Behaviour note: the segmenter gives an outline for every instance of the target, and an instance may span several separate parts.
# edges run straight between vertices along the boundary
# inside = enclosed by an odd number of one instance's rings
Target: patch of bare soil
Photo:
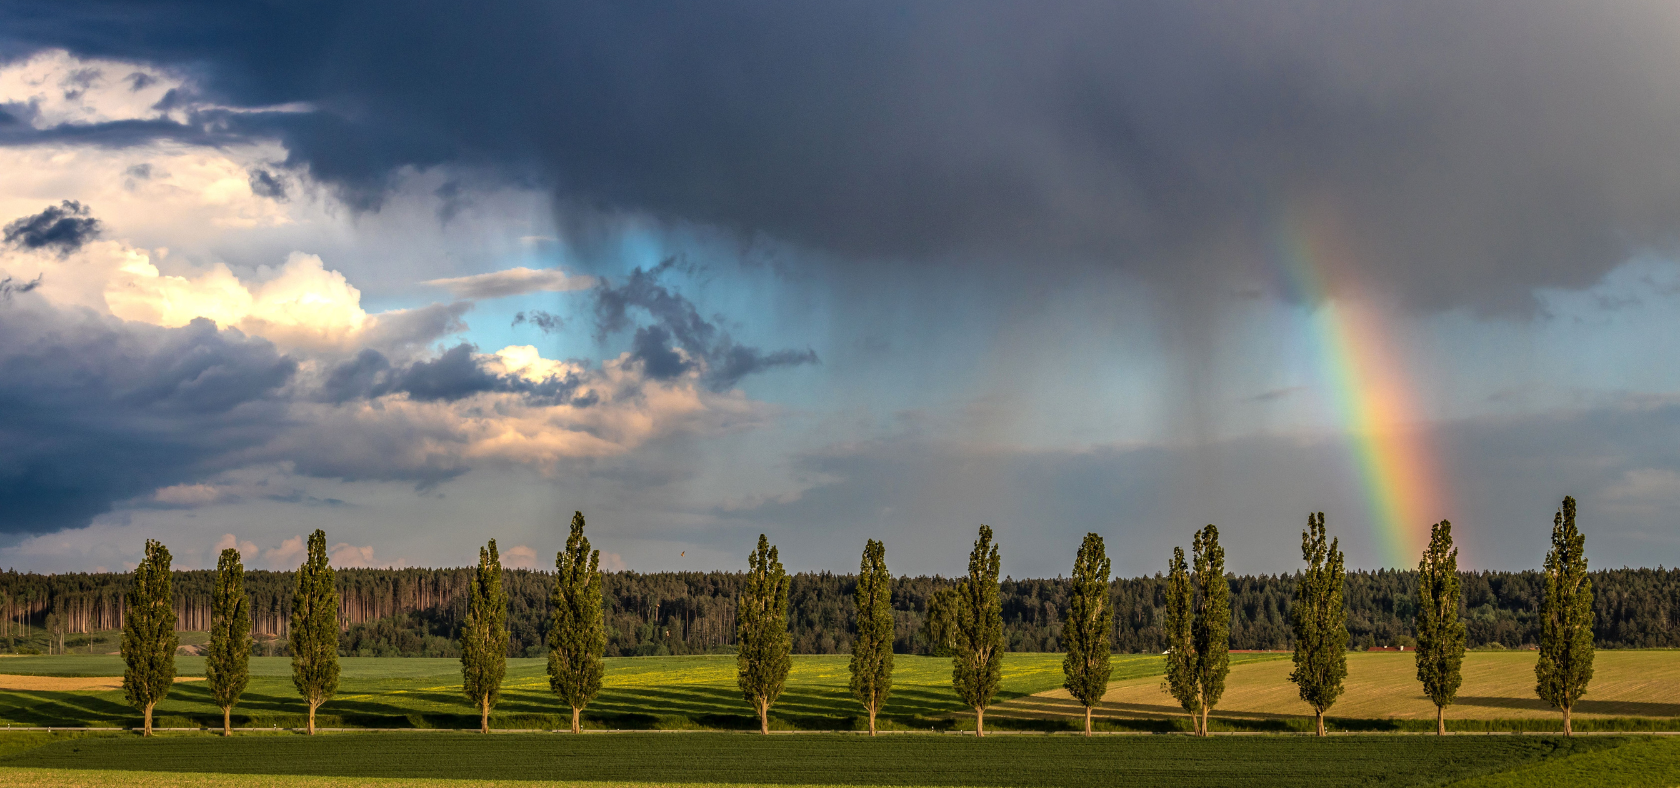
[[[94,691],[113,691],[122,689],[122,677],[62,677],[14,675],[0,674],[0,691],[40,691],[63,692]],[[176,677],[175,682],[203,681],[204,677]]]

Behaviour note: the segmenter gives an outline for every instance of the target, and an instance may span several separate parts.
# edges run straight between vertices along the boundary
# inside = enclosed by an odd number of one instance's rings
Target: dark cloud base
[[[246,107],[310,101],[317,112],[219,115],[168,129],[146,122],[74,130],[85,139],[213,133],[281,136],[295,167],[334,184],[357,206],[377,207],[397,168],[457,163],[547,185],[573,210],[634,213],[770,236],[858,261],[984,258],[1010,260],[1040,276],[1073,276],[1094,261],[1194,290],[1235,277],[1268,280],[1267,246],[1303,222],[1342,238],[1332,288],[1354,282],[1390,289],[1423,307],[1524,308],[1536,286],[1584,286],[1636,249],[1671,246],[1680,210],[1680,92],[1666,76],[1680,70],[1673,5],[1659,2],[1325,3],[1220,2],[1019,4],[951,1],[904,6],[820,2],[672,4],[562,2],[237,4],[160,0],[125,4],[10,4],[0,14],[12,51],[61,45],[81,54],[140,59],[199,72],[207,99]],[[12,123],[13,143],[32,137]]]
[[[3,243],[22,249],[48,249],[56,251],[62,256],[67,256],[97,236],[101,230],[101,222],[92,217],[89,208],[76,201],[66,200],[58,206],[50,206],[38,214],[19,218],[5,225],[3,232]]]
[[[81,526],[117,501],[147,494],[158,488],[193,481],[222,469],[234,455],[273,439],[287,424],[280,390],[291,381],[298,365],[265,340],[250,338],[202,319],[180,329],[155,328],[84,314],[64,314],[19,299],[0,311],[0,440],[5,446],[0,463],[0,533],[40,533]]]

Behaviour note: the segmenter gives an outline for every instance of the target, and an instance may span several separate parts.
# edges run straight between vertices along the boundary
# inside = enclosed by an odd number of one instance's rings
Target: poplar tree
[[[324,531],[318,529],[309,536],[307,558],[297,571],[292,603],[289,638],[294,685],[308,704],[308,734],[314,735],[317,709],[335,694],[338,686],[339,597],[335,583],[335,574],[328,563]]]
[[[1102,537],[1089,532],[1080,547],[1072,572],[1068,611],[1064,621],[1062,642],[1066,651],[1063,665],[1065,677],[1064,686],[1084,708],[1086,737],[1092,733],[1092,710],[1106,694],[1111,669],[1110,644],[1113,614],[1109,596],[1110,561],[1106,555]]]
[[[926,613],[922,629],[923,636],[928,643],[931,656],[949,658],[955,654],[955,622],[957,606],[958,589],[954,587],[946,587],[935,592],[928,598]]]
[[[871,538],[863,551],[855,596],[856,608],[856,631],[849,665],[851,673],[851,689],[854,695],[866,708],[870,735],[876,735],[876,717],[890,693],[895,625],[892,603],[892,578],[884,561],[884,544]]]
[[[502,583],[502,569],[495,540],[490,539],[486,548],[480,548],[480,560],[470,587],[466,614],[461,631],[461,656],[464,694],[481,713],[481,733],[488,733],[488,715],[499,699],[500,688],[505,675],[508,640],[507,619],[508,599]]]
[[[1229,668],[1230,593],[1225,573],[1224,552],[1218,541],[1218,529],[1210,523],[1193,538],[1194,570],[1193,581],[1198,597],[1192,636],[1195,652],[1194,674],[1199,698],[1200,723],[1199,728],[1201,736],[1208,736],[1208,716],[1222,697]]]
[[[231,736],[231,710],[238,702],[248,683],[248,664],[252,643],[250,632],[252,624],[250,606],[244,585],[244,572],[240,552],[234,548],[226,548],[220,553],[212,599],[211,635],[206,658],[206,677],[212,696],[223,713],[223,735]]]
[[[1552,547],[1545,558],[1545,594],[1540,613],[1541,629],[1539,655],[1535,670],[1537,679],[1536,691],[1539,697],[1562,711],[1565,736],[1572,736],[1571,709],[1586,691],[1593,674],[1594,647],[1593,632],[1594,618],[1591,582],[1587,575],[1587,561],[1584,555],[1584,537],[1576,528],[1576,501],[1566,496],[1554,520]]]
[[[548,668],[551,688],[572,710],[572,733],[581,732],[581,712],[600,691],[604,669],[602,658],[605,646],[605,632],[603,622],[603,582],[599,566],[599,551],[593,549],[584,534],[585,519],[581,512],[575,512],[565,549],[556,555],[556,586],[550,600],[551,611]]]
[[[1164,689],[1190,714],[1193,732],[1199,736],[1201,720],[1200,694],[1196,683],[1196,655],[1194,635],[1194,588],[1182,548],[1175,545],[1169,567],[1166,589],[1166,603],[1163,627],[1167,646]]]
[[[1289,679],[1298,685],[1300,697],[1315,709],[1317,735],[1325,736],[1324,715],[1342,693],[1346,672],[1346,653],[1348,638],[1344,600],[1345,568],[1338,540],[1327,540],[1323,512],[1309,516],[1309,526],[1302,536],[1302,554],[1309,567],[1298,577],[1298,592],[1290,613],[1295,636],[1294,669]]]
[[[1459,617],[1461,594],[1456,562],[1458,552],[1453,542],[1450,522],[1444,520],[1432,526],[1431,540],[1420,561],[1418,572],[1417,610],[1414,623],[1417,641],[1416,660],[1418,680],[1423,684],[1425,693],[1437,707],[1437,735],[1445,735],[1444,708],[1453,703],[1462,681],[1461,669],[1466,643],[1466,627]]]
[[[738,651],[737,655],[738,685],[747,701],[752,704],[759,717],[762,733],[768,734],[768,711],[783,691],[791,665],[791,641],[787,621],[789,578],[780,561],[777,548],[769,544],[766,536],[761,533],[756,550],[749,554],[749,571],[745,588],[738,601],[737,624]]]
[[[990,526],[982,525],[970,557],[968,575],[959,586],[954,630],[953,685],[958,695],[977,715],[977,736],[984,737],[984,712],[999,687],[1004,643],[998,580],[1000,566],[999,549],[993,542],[993,534]]]
[[[135,569],[132,584],[126,595],[121,653],[126,665],[122,684],[126,701],[144,713],[143,735],[152,736],[154,707],[170,692],[176,674],[174,658],[178,643],[171,585],[171,556],[166,547],[154,540],[146,540],[144,556]]]

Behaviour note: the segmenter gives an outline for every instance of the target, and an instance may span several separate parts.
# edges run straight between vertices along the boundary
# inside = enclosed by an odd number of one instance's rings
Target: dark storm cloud
[[[524,324],[532,325],[542,331],[545,335],[554,333],[564,329],[565,319],[559,315],[542,310],[518,311],[511,322],[510,327],[517,327]]]
[[[704,378],[708,386],[720,391],[729,389],[748,375],[780,367],[819,363],[815,350],[764,352],[756,348],[737,344],[715,321],[702,317],[690,300],[660,282],[660,276],[676,265],[671,259],[651,269],[636,268],[622,285],[616,286],[603,279],[594,290],[597,338],[627,330],[632,324],[632,309],[648,314],[654,324],[638,327],[632,339],[631,356],[641,362],[648,377],[668,380],[690,371],[697,363],[704,362]],[[674,350],[673,345],[689,353],[686,359]]]
[[[356,205],[377,206],[394,168],[456,161],[547,181],[565,203],[707,223],[869,259],[970,256],[1028,260],[1052,276],[1058,260],[1105,261],[1152,277],[1193,284],[1252,268],[1266,240],[1297,224],[1327,225],[1341,240],[1342,263],[1426,306],[1522,306],[1535,285],[1585,285],[1635,248],[1670,244],[1680,212],[1680,52],[1671,39],[1679,11],[1670,3],[1458,2],[915,3],[659,3],[513,2],[231,4],[167,0],[117,5],[11,4],[0,19],[14,42],[197,68],[211,93],[244,106],[311,101],[321,112],[227,120],[231,127],[262,127],[285,138],[295,165],[337,184]]]
[[[283,180],[274,173],[259,168],[250,170],[249,175],[249,185],[253,194],[273,199],[279,202],[285,202],[288,197],[287,189]]]
[[[77,201],[65,200],[58,206],[50,206],[38,214],[19,218],[5,225],[3,232],[4,243],[23,249],[51,249],[64,256],[76,251],[99,234],[101,227],[100,221],[92,217],[88,208]]]
[[[435,357],[397,366],[378,350],[364,349],[353,358],[334,366],[321,386],[320,397],[327,402],[337,403],[401,393],[420,401],[452,401],[487,392],[519,393],[540,404],[568,403],[580,406],[593,405],[593,399],[573,397],[582,381],[570,374],[535,382],[516,376],[503,375],[486,369],[482,361],[474,356],[474,346],[462,343]]]
[[[0,303],[6,302],[15,294],[21,294],[33,291],[39,287],[44,281],[43,275],[38,275],[35,279],[23,282],[17,281],[13,276],[5,276],[0,279]]]
[[[156,328],[86,315],[66,315],[20,299],[0,309],[0,375],[0,477],[0,533],[37,533],[84,525],[115,502],[200,477],[224,458],[262,443],[281,431],[285,422],[279,390],[292,379],[297,364],[266,342],[200,319],[179,329]]]

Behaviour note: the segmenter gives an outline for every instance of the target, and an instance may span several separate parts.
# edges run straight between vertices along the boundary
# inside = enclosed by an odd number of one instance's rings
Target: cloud
[[[199,318],[208,318],[223,326],[234,326],[290,346],[337,346],[346,344],[369,324],[369,317],[360,305],[360,293],[341,273],[326,270],[320,257],[294,252],[272,278],[253,288],[240,281],[225,264],[218,263],[197,277],[162,275],[144,252],[136,252],[106,287],[105,299],[113,314],[127,319],[165,326],[180,326]]]
[[[499,556],[503,566],[509,568],[538,569],[540,565],[535,552],[531,547],[521,544],[500,552]]]
[[[168,117],[171,94],[185,88],[181,78],[151,66],[107,60],[77,58],[60,48],[36,53],[28,58],[0,66],[0,106],[8,106],[28,119],[33,128],[44,129],[65,125],[83,126],[124,121],[153,120]]]
[[[329,548],[328,553],[331,565],[341,568],[367,568],[376,566],[373,556],[373,546],[357,546],[346,543],[338,543]]]
[[[535,270],[522,267],[493,272],[463,277],[428,280],[421,284],[448,289],[456,298],[469,299],[491,299],[536,292],[581,290],[595,285],[591,277],[570,275],[558,269]]]
[[[39,288],[42,283],[42,276],[38,275],[35,279],[25,282],[19,282],[10,276],[0,277],[0,302],[8,301],[14,294],[29,293]]]
[[[632,310],[647,314],[654,323],[638,327],[633,337],[631,355],[651,379],[671,379],[699,369],[707,385],[719,391],[731,388],[748,375],[777,368],[820,363],[814,350],[783,350],[766,353],[756,348],[740,345],[714,322],[703,318],[690,300],[660,283],[660,277],[676,264],[672,259],[650,269],[635,268],[623,284],[616,287],[603,279],[593,291],[597,339],[626,330],[632,325]]]
[[[242,560],[248,561],[256,559],[259,553],[256,544],[250,541],[240,541],[232,534],[224,534],[211,549],[219,556],[220,551],[231,548],[239,550]]]
[[[16,98],[7,111],[38,125],[82,115],[107,120],[110,135],[178,135],[206,128],[228,136],[283,138],[289,167],[335,185],[352,204],[375,207],[402,170],[460,162],[547,186],[578,220],[626,213],[784,240],[866,269],[967,259],[1056,277],[1103,264],[1188,290],[1237,278],[1275,288],[1272,254],[1305,247],[1331,262],[1330,286],[1391,288],[1418,308],[1521,308],[1536,286],[1580,287],[1643,246],[1667,247],[1680,207],[1680,96],[1651,88],[1646,77],[1680,68],[1672,4],[1528,2],[1415,6],[1265,3],[990,5],[932,1],[905,15],[866,5],[813,2],[673,8],[524,1],[493,6],[456,1],[414,9],[387,1],[365,11],[326,5],[251,6],[183,17],[170,5],[94,19],[72,4],[0,17],[19,47],[67,48],[158,65],[156,91],[174,67],[203,73],[192,88],[226,106],[310,105],[312,112],[222,113],[217,124],[172,123],[155,109],[52,110],[114,100],[98,89],[64,89],[61,81],[83,64],[59,63]],[[100,82],[126,92],[127,64]],[[357,47],[323,47],[322,29]]]
[[[297,568],[308,553],[302,536],[293,536],[282,541],[279,546],[262,551],[261,557],[270,569],[283,571]]]
[[[298,404],[292,415],[298,426],[264,449],[263,461],[290,461],[300,474],[349,480],[407,480],[426,489],[459,476],[479,464],[527,466],[552,475],[579,462],[620,457],[652,441],[679,435],[716,434],[762,424],[766,408],[735,393],[719,394],[699,385],[698,374],[672,380],[649,380],[627,354],[591,370],[562,364],[560,374],[550,374],[552,364],[516,348],[490,359],[457,349],[420,368],[383,367],[364,352],[358,372],[346,376],[368,386],[348,397]]]
[[[19,299],[0,309],[0,375],[0,438],[8,448],[0,460],[0,508],[9,513],[0,528],[9,533],[50,531],[81,525],[119,501],[190,483],[240,452],[265,443],[286,427],[281,390],[292,380],[298,364],[266,341],[218,329],[205,319],[172,329],[125,323],[84,313],[63,314],[36,301]]]
[[[269,198],[279,202],[284,202],[289,198],[285,182],[274,173],[264,169],[255,168],[250,170],[249,181],[249,187],[251,192],[256,195]]]
[[[153,493],[152,500],[165,505],[186,508],[202,506],[223,500],[224,492],[215,486],[204,484],[180,484],[158,489]]]
[[[78,250],[100,233],[100,222],[91,216],[88,208],[77,201],[65,200],[58,206],[50,206],[38,214],[19,218],[4,226],[3,241],[18,248],[31,250],[40,249],[54,250],[62,257]]]
[[[554,333],[563,329],[565,322],[561,316],[541,310],[531,310],[529,313],[522,311],[515,314],[510,327],[516,327],[528,323],[540,329],[545,335]]]

